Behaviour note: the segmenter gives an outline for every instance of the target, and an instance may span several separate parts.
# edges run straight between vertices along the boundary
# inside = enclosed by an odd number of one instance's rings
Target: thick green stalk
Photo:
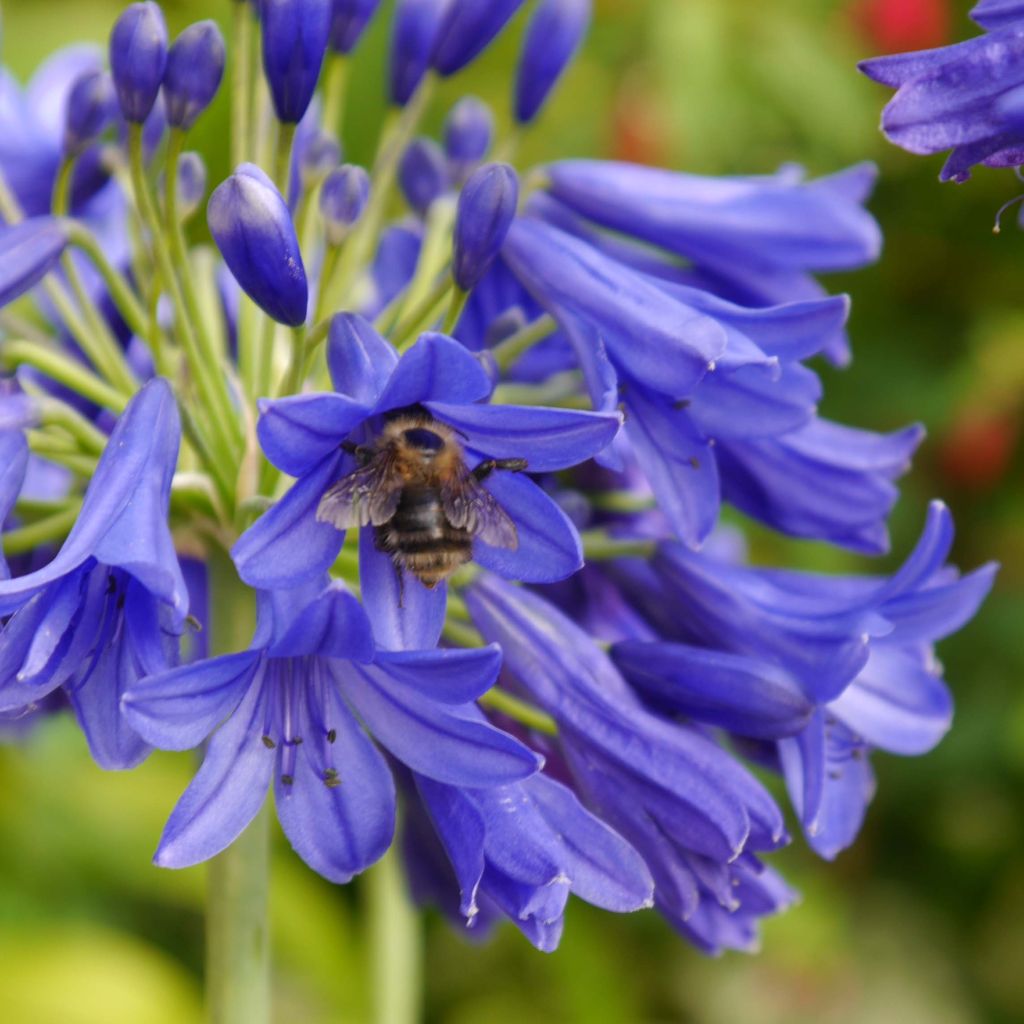
[[[556,332],[558,325],[552,316],[544,314],[505,339],[495,346],[492,352],[498,367],[503,370],[507,370],[532,347]]]
[[[350,62],[346,55],[329,51],[324,78],[323,101],[323,124],[326,130],[333,133],[340,138],[342,116],[349,73]]]
[[[2,538],[2,549],[4,554],[8,556],[29,552],[43,544],[64,540],[76,521],[81,508],[81,501],[75,501],[65,509],[29,525],[16,529],[7,531]]]
[[[230,847],[209,862],[207,874],[206,985],[209,1024],[270,1024],[268,901],[269,858],[268,845],[268,815],[266,807]],[[212,616],[208,625],[212,654],[226,654],[246,649],[251,639],[254,622],[254,592],[241,583],[230,560],[220,552],[208,559]]]
[[[234,61],[232,76],[232,120],[231,143],[232,169],[245,161],[250,140],[250,129],[252,94],[251,81],[253,65],[253,14],[248,3],[235,3],[233,19],[234,45],[233,49]]]
[[[398,850],[394,847],[367,874],[370,947],[372,958],[373,1011],[372,1020],[377,1024],[416,1024],[421,1018],[422,960],[422,939],[419,920],[405,887]]]
[[[46,375],[93,402],[116,413],[120,413],[127,403],[127,397],[124,393],[114,389],[80,363],[59,351],[36,342],[21,340],[5,341],[0,357],[5,366],[31,365]]]

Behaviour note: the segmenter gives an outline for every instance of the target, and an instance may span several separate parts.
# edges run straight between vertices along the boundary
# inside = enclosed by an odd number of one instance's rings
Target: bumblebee
[[[401,578],[406,569],[431,590],[472,559],[473,538],[497,547],[514,549],[519,545],[515,524],[481,482],[496,470],[520,472],[528,466],[524,459],[486,460],[470,471],[455,430],[421,410],[406,410],[389,419],[379,437],[369,446],[342,445],[360,464],[326,491],[317,508],[317,520],[329,523],[338,529],[373,526],[376,546],[391,557]]]

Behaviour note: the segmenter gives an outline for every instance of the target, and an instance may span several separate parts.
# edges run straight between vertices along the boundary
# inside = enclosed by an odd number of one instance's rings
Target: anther
[[[1000,220],[1004,212],[1013,205],[1024,200],[1024,193],[1023,193],[1012,198],[1003,204],[997,212],[992,230],[993,234],[1000,234],[1001,230]]]
[[[269,749],[274,749],[276,745],[274,740],[268,735],[262,735],[262,741],[265,747]]]
[[[281,779],[282,784],[290,786],[294,784],[294,779],[292,775],[282,774]]]
[[[337,733],[336,729],[332,728],[327,733],[327,741],[332,744],[336,741],[337,737]]]
[[[336,788],[340,786],[342,781],[337,770],[332,768],[331,768],[324,771],[322,779],[325,785],[329,788]]]

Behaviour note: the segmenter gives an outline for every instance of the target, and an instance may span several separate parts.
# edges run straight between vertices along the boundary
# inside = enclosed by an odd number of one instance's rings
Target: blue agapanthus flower
[[[860,62],[860,70],[872,79],[897,90],[882,114],[882,130],[890,141],[918,155],[950,151],[939,179],[966,182],[973,166],[1015,167],[1024,162],[1024,61],[1024,5],[983,0],[971,11],[971,17],[986,30],[985,34],[952,46],[875,58]]]
[[[922,436],[918,426],[883,435],[823,419],[816,359],[847,363],[849,297],[829,294],[817,275],[855,269],[877,259],[882,236],[866,205],[876,172],[866,164],[810,181],[792,164],[768,174],[712,178],[598,160],[555,161],[533,170],[516,162],[518,133],[543,130],[543,108],[585,34],[592,7],[586,0],[507,2],[400,0],[390,25],[389,114],[371,165],[342,164],[344,92],[377,88],[350,77],[348,61],[378,3],[270,0],[236,5],[234,53],[209,21],[169,38],[158,3],[130,4],[112,29],[109,56],[73,49],[46,66],[25,91],[0,76],[0,211],[0,283],[6,380],[0,383],[0,719],[72,707],[101,766],[131,768],[152,749],[205,747],[201,765],[168,820],[155,860],[168,868],[245,855],[236,843],[273,790],[278,820],[299,856],[331,881],[348,882],[399,843],[413,894],[478,933],[507,918],[540,950],[558,946],[570,894],[617,913],[652,907],[701,951],[756,948],[760,920],[796,899],[771,862],[789,835],[784,814],[751,768],[780,772],[800,831],[827,858],[854,840],[874,787],[869,753],[924,754],[949,727],[952,706],[933,645],[971,619],[992,583],[992,566],[961,577],[948,564],[951,516],[936,503],[918,548],[893,576],[823,576],[751,563],[722,519],[727,506],[773,530],[870,555],[885,551],[897,484]],[[972,106],[946,94],[945,50],[878,69],[915,95],[917,131],[955,147],[956,160],[1006,160],[1018,110],[1011,71],[1016,4],[980,3],[989,42],[955,52],[951,76],[977,85]],[[465,96],[447,111],[443,142],[422,133],[437,77],[453,78],[518,19],[525,25],[507,137],[481,102]],[[223,83],[230,63],[232,172],[205,197],[207,160],[185,147]],[[203,210],[216,247],[189,248],[187,222]]]

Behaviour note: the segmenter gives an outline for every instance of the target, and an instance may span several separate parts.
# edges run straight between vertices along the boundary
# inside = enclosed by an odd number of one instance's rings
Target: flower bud
[[[443,76],[450,76],[465,67],[485,49],[504,27],[522,4],[524,0],[453,0],[448,7],[433,47],[430,60],[431,66]]]
[[[113,80],[108,73],[94,70],[85,72],[77,78],[68,95],[66,109],[63,142],[64,154],[68,157],[78,156],[86,147],[101,135],[117,114],[118,106]]]
[[[205,163],[199,153],[190,151],[182,154],[178,163],[176,187],[178,210],[181,221],[189,219],[199,206],[206,192],[207,174]]]
[[[397,106],[405,106],[414,94],[428,68],[430,55],[448,0],[399,0],[394,19],[394,28],[391,47],[389,84],[391,101]]]
[[[68,242],[67,228],[61,220],[48,216],[30,218],[11,226],[0,228],[0,307],[5,306],[35,286],[57,264]]]
[[[188,130],[214,99],[223,78],[226,56],[224,40],[215,22],[208,20],[192,24],[180,34],[169,51],[163,85],[168,123],[173,127]]]
[[[446,120],[444,128],[444,138],[446,154],[456,172],[457,177],[462,177],[476,164],[485,158],[492,144],[494,125],[493,116],[487,104],[474,96],[466,96],[453,107]]]
[[[336,52],[347,54],[354,49],[364,32],[368,23],[378,8],[381,0],[333,0],[332,15],[330,34],[330,48]]]
[[[591,0],[542,0],[532,17],[527,31],[518,69],[515,96],[515,118],[521,125],[532,121],[542,107],[559,78],[570,62],[588,27],[591,14]]]
[[[480,168],[470,176],[459,197],[454,233],[453,276],[459,288],[468,292],[483,278],[499,253],[516,211],[518,200],[518,180],[514,169],[507,164],[493,163]]]
[[[399,168],[399,181],[403,194],[410,206],[423,216],[434,200],[444,193],[449,183],[447,163],[443,152],[433,140],[419,137],[410,144],[403,155]]]
[[[308,301],[308,285],[296,232],[286,203],[267,175],[255,165],[245,163],[213,192],[207,207],[207,219],[213,238],[238,284],[261,309],[278,322],[297,327],[306,320]]]
[[[325,223],[328,242],[331,246],[341,244],[351,226],[359,220],[369,198],[370,180],[366,170],[356,165],[344,165],[330,173],[324,181],[320,196],[320,210]]]
[[[157,98],[166,68],[168,40],[167,31],[162,12],[158,4],[153,2],[131,4],[116,22],[111,34],[109,52],[111,70],[122,114],[131,123],[141,124],[146,120]]]
[[[302,188],[308,190],[321,183],[328,174],[339,166],[342,156],[341,146],[334,134],[317,129],[309,134],[298,147],[297,160],[298,177]]]
[[[304,116],[314,94],[327,48],[331,11],[331,0],[261,0],[263,66],[278,119],[283,123],[297,124]]]

